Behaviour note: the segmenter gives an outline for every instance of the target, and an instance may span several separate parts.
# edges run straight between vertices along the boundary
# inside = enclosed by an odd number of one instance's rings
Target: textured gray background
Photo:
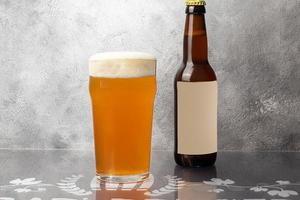
[[[120,50],[133,50],[150,52],[158,57],[158,89],[155,113],[153,145],[154,149],[173,149],[173,89],[172,84],[174,75],[181,62],[183,25],[185,16],[183,0],[86,0],[82,1],[66,0],[0,0],[0,148],[20,148],[49,149],[56,148],[87,149],[92,148],[92,129],[90,105],[88,90],[88,57],[97,52]],[[258,150],[289,151],[300,151],[300,0],[251,0],[246,1],[236,0],[207,0],[207,24],[210,48],[209,53],[210,61],[217,73],[220,87],[219,120],[219,148],[223,150],[235,150],[254,151]]]

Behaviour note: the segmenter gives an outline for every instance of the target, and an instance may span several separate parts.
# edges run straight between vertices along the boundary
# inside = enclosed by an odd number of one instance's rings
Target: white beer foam
[[[90,76],[96,77],[113,78],[129,78],[140,77],[151,76],[155,75],[156,67],[156,61],[155,57],[150,54],[138,52],[109,52],[103,53],[96,54],[90,57],[89,62],[89,72]]]

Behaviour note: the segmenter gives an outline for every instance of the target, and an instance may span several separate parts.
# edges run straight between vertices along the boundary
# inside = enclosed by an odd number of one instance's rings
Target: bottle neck
[[[207,38],[205,20],[205,7],[203,6],[187,6],[186,11],[186,17],[184,37],[183,61],[184,63],[191,62],[195,64],[209,63],[208,62],[208,51]]]

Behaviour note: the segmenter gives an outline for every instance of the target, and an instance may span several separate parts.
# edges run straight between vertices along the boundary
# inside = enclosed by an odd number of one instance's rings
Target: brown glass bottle
[[[205,21],[205,6],[187,6],[186,11],[186,18],[184,35],[183,62],[175,77],[175,152],[174,154],[176,163],[181,166],[188,167],[197,167],[214,165],[217,155],[217,78],[213,70],[208,61],[208,49],[206,28]]]

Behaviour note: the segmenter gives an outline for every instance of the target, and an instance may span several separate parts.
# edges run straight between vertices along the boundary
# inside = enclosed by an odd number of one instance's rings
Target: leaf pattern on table
[[[169,176],[171,175],[165,177],[168,179],[168,184],[163,187],[159,188],[159,189],[147,192],[145,192],[145,195],[148,196],[153,196],[151,197],[159,196],[171,193],[176,191],[180,189],[186,185],[184,181],[176,176]]]
[[[61,182],[57,183],[56,182],[57,187],[61,189],[61,190],[66,192],[72,194],[79,196],[84,196],[91,195],[92,193],[91,191],[87,191],[84,189],[79,188],[76,184],[76,183],[79,179],[83,177],[82,175],[72,175],[71,177],[67,177],[59,181]]]
[[[26,193],[31,192],[31,189],[25,188],[18,188],[13,191],[16,191],[18,193]]]
[[[299,194],[295,191],[291,190],[270,190],[269,192],[268,190],[268,194],[272,196],[277,196],[284,197],[295,196]]]
[[[281,185],[288,185],[292,182],[284,180],[283,180],[279,180],[275,182]]]
[[[80,196],[87,196],[92,194],[92,192],[78,187],[77,182],[84,176],[80,175],[72,175],[61,180],[55,185],[42,183],[42,181],[35,178],[27,178],[23,179],[19,178],[9,181],[10,185],[0,185],[0,190],[9,190],[14,191],[18,193],[41,192],[46,191],[45,187],[49,187],[53,186],[61,190],[74,195]],[[259,184],[256,186],[245,186],[235,185],[233,180],[229,179],[213,178],[208,181],[203,181],[204,184],[218,187],[214,189],[207,190],[207,192],[212,192],[219,193],[224,192],[227,190],[238,192],[249,190],[255,192],[263,192],[271,196],[277,196],[285,198],[298,195],[297,191],[287,189],[288,186],[299,186],[300,183],[292,183],[288,180],[279,180],[275,181],[275,184]],[[148,191],[154,182],[154,178],[152,174],[150,177],[147,181],[137,184],[130,183],[128,184],[122,184],[121,183],[122,187],[116,186],[116,184],[106,183],[106,187],[103,188],[105,190],[124,190],[128,191],[132,190],[136,190],[140,191],[145,190],[144,195],[152,197],[160,196],[174,192],[184,187],[190,187],[187,183],[179,177],[170,175],[166,176],[168,183],[164,186],[158,189]],[[6,197],[0,197],[0,200],[14,200],[14,198]],[[91,190],[102,190],[102,188],[94,187],[91,183]],[[55,200],[63,200],[65,198],[55,198]],[[40,200],[38,197],[30,199],[33,200]],[[83,197],[83,200],[88,199]]]
[[[273,196],[286,197],[293,196],[297,196],[298,192],[291,190],[285,190],[281,187],[285,187],[289,185],[300,185],[296,183],[291,183],[290,181],[286,180],[279,180],[275,182],[278,184],[268,185],[259,185],[254,187],[250,186],[246,186],[232,185],[235,183],[234,181],[229,179],[223,180],[219,178],[213,178],[209,181],[203,181],[204,184],[218,186],[223,187],[223,189],[216,188],[218,189],[211,190],[208,192],[222,192],[225,190],[224,189],[228,189],[232,191],[238,191],[242,189],[249,189],[250,191],[257,192],[266,192],[268,195]]]
[[[234,181],[229,179],[223,180],[219,178],[213,178],[209,181],[203,181],[204,184],[211,185],[215,185],[219,186],[224,185],[230,185],[235,183]]]
[[[208,192],[220,193],[225,191],[222,189],[217,188],[217,189],[208,190]]]
[[[13,180],[9,182],[10,184],[17,185],[33,185],[41,183],[43,181],[37,181],[36,178],[28,178],[21,180],[23,179],[18,178],[18,179]]]
[[[250,188],[251,191],[258,192],[264,192],[268,191],[268,189],[260,186],[258,186]]]

